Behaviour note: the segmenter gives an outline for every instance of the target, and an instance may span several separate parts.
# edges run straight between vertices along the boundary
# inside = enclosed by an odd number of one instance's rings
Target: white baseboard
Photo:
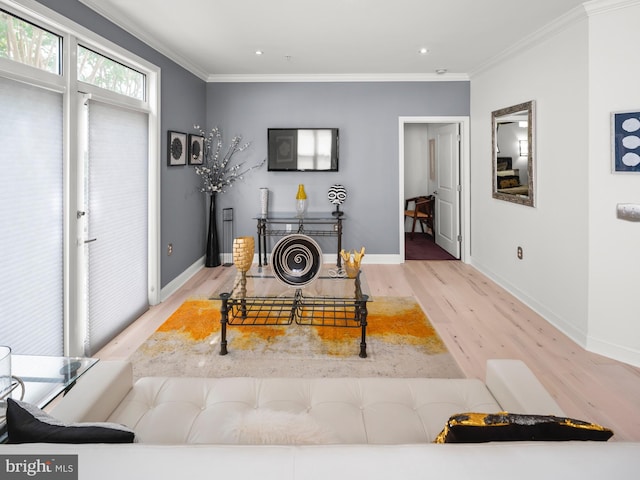
[[[477,262],[472,261],[472,265],[481,272],[528,306],[581,347],[590,352],[598,354],[633,366],[640,367],[640,351],[630,349],[626,347],[600,340],[591,336],[588,332],[584,332],[576,328],[541,304],[536,300],[525,294],[511,284]]]
[[[164,301],[173,294],[189,280],[195,274],[202,269],[205,263],[205,257],[203,256],[194,263],[178,276],[161,289],[160,296],[160,301],[163,302]]]
[[[587,342],[587,350],[621,362],[623,362],[636,367],[640,367],[640,352],[637,350],[633,350],[626,347],[600,340],[589,336]]]
[[[587,333],[577,328],[549,309],[534,298],[526,294],[509,282],[481,264],[472,259],[471,265],[529,307],[551,324],[583,348],[587,349]]]

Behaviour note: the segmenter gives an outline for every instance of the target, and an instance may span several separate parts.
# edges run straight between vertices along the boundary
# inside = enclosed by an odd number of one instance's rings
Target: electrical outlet
[[[167,256],[171,256],[173,252],[173,247],[172,243],[169,243],[167,249]]]
[[[517,258],[521,260],[523,259],[523,251],[522,247],[518,246],[517,249]]]

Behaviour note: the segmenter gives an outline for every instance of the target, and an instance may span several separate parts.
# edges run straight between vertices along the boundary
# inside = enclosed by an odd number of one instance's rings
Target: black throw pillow
[[[468,413],[458,414],[450,417],[444,429],[436,438],[435,443],[476,443],[496,441],[558,441],[585,440],[606,441],[613,435],[612,431],[602,426],[575,419],[545,415],[510,414],[504,411],[496,414],[474,413]]]
[[[131,429],[119,424],[102,422],[98,423],[73,423],[67,424],[56,419],[34,405],[9,398],[7,402],[6,420],[8,437],[8,443],[68,443],[72,444],[89,443],[133,443],[136,435]]]

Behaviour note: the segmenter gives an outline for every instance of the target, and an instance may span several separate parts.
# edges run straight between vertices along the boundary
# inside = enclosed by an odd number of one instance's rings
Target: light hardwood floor
[[[486,360],[492,358],[520,358],[530,367],[568,416],[601,424],[615,430],[613,441],[640,441],[640,369],[585,351],[529,308],[472,267],[457,261],[410,261],[399,265],[362,265],[373,296],[415,296],[466,376],[483,379]],[[210,295],[231,270],[223,266],[200,271],[166,301],[152,308],[96,355],[103,359],[127,359],[182,302],[191,296]]]

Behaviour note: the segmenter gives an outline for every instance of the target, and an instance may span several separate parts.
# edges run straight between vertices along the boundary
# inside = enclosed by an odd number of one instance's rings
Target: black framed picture
[[[200,135],[194,134],[189,134],[189,159],[188,161],[189,165],[202,165],[204,161],[204,137]]]
[[[297,131],[284,129],[269,129],[268,134],[268,145],[269,153],[268,170],[296,170],[298,161]]]
[[[615,173],[640,173],[640,111],[628,111],[624,112],[613,112],[611,120],[612,126],[612,171]]]
[[[174,131],[168,131],[168,143],[167,148],[168,162],[168,166],[179,166],[186,165],[187,149],[187,137],[186,133]]]

